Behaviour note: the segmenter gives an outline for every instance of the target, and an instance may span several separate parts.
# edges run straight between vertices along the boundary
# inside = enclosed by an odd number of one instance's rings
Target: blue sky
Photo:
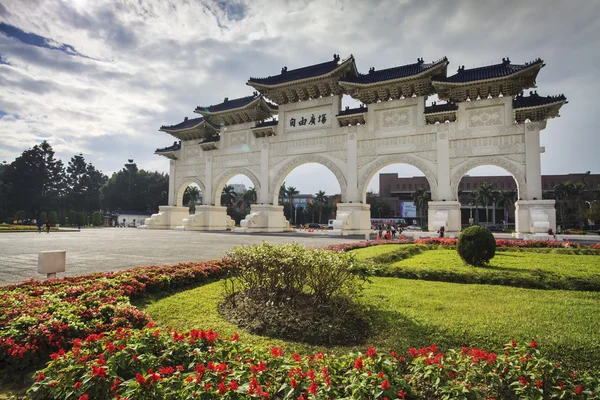
[[[542,136],[542,172],[548,174],[591,171],[600,174],[600,139],[596,125],[598,82],[597,66],[600,56],[600,2],[584,0],[564,1],[543,0],[461,1],[434,2],[393,0],[351,1],[336,0],[318,1],[228,1],[222,0],[178,1],[106,1],[0,0],[0,160],[13,161],[23,150],[47,139],[64,161],[79,152],[107,174],[119,169],[131,157],[144,169],[168,171],[168,160],[153,154],[154,149],[172,144],[173,138],[157,130],[161,125],[181,122],[185,116],[194,117],[193,108],[252,93],[245,83],[250,76],[266,76],[278,73],[283,65],[295,68],[329,60],[334,53],[346,57],[353,53],[361,72],[411,63],[421,56],[428,62],[446,56],[450,59],[449,74],[462,64],[468,68],[497,63],[508,55],[515,64],[541,57],[547,64],[538,75],[538,93],[544,95],[565,93],[570,103],[562,108],[561,118],[550,120]],[[322,167],[309,165],[293,171],[285,182],[309,193],[322,189],[332,194],[340,189],[332,173]],[[384,171],[397,171],[405,176],[420,175],[417,169],[396,165]],[[481,169],[479,173],[496,173],[497,169]]]

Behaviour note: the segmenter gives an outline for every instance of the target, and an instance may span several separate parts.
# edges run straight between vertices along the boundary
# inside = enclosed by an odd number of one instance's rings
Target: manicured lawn
[[[394,250],[390,249],[382,249],[378,253],[379,246],[352,251],[360,258],[372,258],[378,267],[378,275],[399,277],[403,278],[466,283],[480,283],[531,288],[600,291],[600,255],[590,255],[560,254],[560,249],[534,249],[534,251],[513,251],[509,248],[505,251],[497,251],[489,266],[483,267],[469,266],[462,261],[455,250],[449,249],[426,250],[416,254],[409,254],[405,257],[399,257],[397,261],[390,257]],[[396,253],[408,251],[408,246],[403,250],[396,250]]]
[[[600,293],[550,290],[537,290],[485,285],[472,285],[389,278],[372,278],[372,284],[367,284],[363,301],[373,306],[374,334],[367,343],[383,350],[406,350],[410,347],[424,346],[434,343],[442,347],[476,346],[490,350],[500,351],[504,344],[514,339],[522,343],[537,340],[544,354],[551,358],[576,367],[596,369],[600,367]],[[268,343],[303,352],[317,351],[321,348],[247,334],[221,318],[216,309],[221,298],[222,282],[218,282],[176,294],[152,303],[145,309],[161,327],[171,326],[180,330],[211,327],[225,336],[238,332],[242,340],[252,343]],[[349,348],[329,348],[327,351],[341,353]],[[358,346],[351,349],[364,351],[364,346]]]

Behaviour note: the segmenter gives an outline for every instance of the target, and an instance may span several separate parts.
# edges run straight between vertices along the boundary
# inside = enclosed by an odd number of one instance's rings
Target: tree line
[[[81,154],[74,155],[65,166],[62,160],[57,158],[52,147],[46,140],[26,150],[11,163],[4,162],[0,167],[0,221],[12,222],[14,220],[50,219],[53,223],[64,223],[85,225],[102,223],[102,212],[109,213],[120,210],[150,212],[155,212],[160,204],[167,204],[168,182],[168,174],[140,170],[132,160],[125,164],[124,168],[112,174],[110,178],[99,170]]]

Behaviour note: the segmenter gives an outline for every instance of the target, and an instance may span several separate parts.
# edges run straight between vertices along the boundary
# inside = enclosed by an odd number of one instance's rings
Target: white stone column
[[[168,201],[168,205],[170,206],[174,206],[176,202],[176,192],[177,188],[175,186],[175,181],[176,177],[175,175],[176,167],[175,169],[176,161],[174,160],[170,160],[169,178]]]
[[[437,184],[438,182],[437,198],[432,198],[433,201],[454,201],[458,200],[456,197],[457,193],[451,193],[450,170],[450,156],[449,145],[448,128],[447,124],[443,124],[437,125]]]
[[[527,192],[521,196],[526,200],[542,199],[541,165],[540,148],[540,126],[536,123],[525,124],[525,131],[524,135],[525,141],[525,156],[526,172]]]
[[[262,204],[267,204],[273,201],[269,199],[270,186],[269,171],[269,146],[266,142],[261,145],[260,161],[261,163],[260,175],[258,178],[260,182],[260,190],[257,197],[257,203]],[[280,120],[281,124],[285,123]]]
[[[207,205],[211,205],[213,200],[212,195],[213,176],[212,175],[212,156],[207,156],[205,166],[205,179],[204,183],[206,194],[203,193],[203,204]]]
[[[349,133],[347,141],[347,160],[346,167],[347,165],[346,176],[347,185],[346,187],[347,193],[342,193],[342,197],[345,202],[349,202],[358,203],[362,200],[358,191],[358,162],[357,139],[356,133]]]

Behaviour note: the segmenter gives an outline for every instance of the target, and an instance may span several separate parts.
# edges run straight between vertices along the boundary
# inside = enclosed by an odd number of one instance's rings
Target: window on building
[[[501,188],[504,189],[504,183],[503,181],[500,185]]]
[[[398,190],[400,188],[400,184],[398,182],[397,187]]]
[[[470,189],[470,183],[465,184],[467,185],[467,189]]]
[[[406,189],[406,184],[402,184],[402,189]]]
[[[409,186],[409,189],[412,189],[412,184],[407,185]]]
[[[548,185],[546,181],[543,186],[544,189],[547,189],[548,187]]]

